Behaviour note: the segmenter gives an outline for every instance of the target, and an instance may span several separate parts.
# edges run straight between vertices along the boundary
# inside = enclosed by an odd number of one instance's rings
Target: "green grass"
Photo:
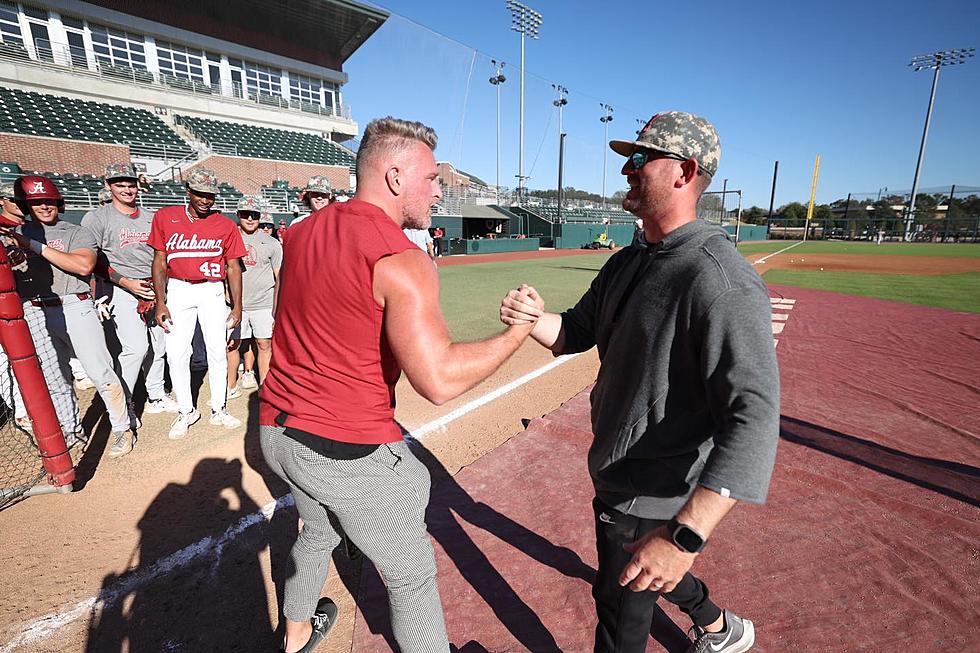
[[[441,305],[453,338],[459,340],[472,340],[485,337],[504,329],[499,320],[500,301],[507,291],[524,283],[534,286],[546,301],[546,311],[559,312],[575,304],[588,287],[610,254],[597,253],[587,255],[521,260],[509,262],[483,263],[444,267],[439,270],[441,282]]]
[[[829,272],[806,270],[792,270],[774,269],[766,272],[763,277],[767,283],[803,287],[906,303],[923,305],[958,311],[980,313],[980,273],[968,273],[932,276],[894,275],[871,274],[848,272]]]
[[[885,243],[879,246],[871,242],[849,241],[818,241],[799,244],[790,251],[794,254],[834,254],[953,257],[980,257],[980,244],[934,243]],[[738,244],[738,250],[743,254],[768,253],[778,251],[794,244],[794,241],[765,241]]]

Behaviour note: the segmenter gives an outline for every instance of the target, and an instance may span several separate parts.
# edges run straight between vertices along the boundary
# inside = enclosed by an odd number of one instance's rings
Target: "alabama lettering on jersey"
[[[153,249],[166,252],[168,276],[190,282],[223,280],[225,276],[226,262],[246,256],[246,251],[238,227],[233,221],[217,212],[203,219],[191,220],[182,205],[160,209],[154,217],[148,242]]]
[[[131,214],[125,214],[117,210],[111,202],[104,206],[89,212],[82,218],[81,224],[90,230],[97,238],[100,249],[113,269],[124,277],[142,279],[150,277],[154,251],[148,244],[154,212],[142,208]]]

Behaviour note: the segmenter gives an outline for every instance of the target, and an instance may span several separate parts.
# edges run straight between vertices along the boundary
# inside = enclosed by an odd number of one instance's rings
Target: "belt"
[[[51,297],[31,300],[31,305],[38,307],[44,307],[59,306],[63,305],[62,297]],[[86,300],[91,298],[91,294],[88,292],[74,294],[80,300]]]
[[[222,281],[224,280],[212,279],[184,279],[172,276],[168,277],[171,279],[182,281],[182,282],[194,285],[204,283],[218,281]]]

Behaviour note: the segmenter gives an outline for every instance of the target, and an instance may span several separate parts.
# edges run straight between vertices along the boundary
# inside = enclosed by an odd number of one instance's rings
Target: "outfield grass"
[[[597,253],[589,255],[520,260],[509,262],[479,263],[440,268],[441,290],[441,304],[453,338],[459,340],[473,340],[499,332],[503,327],[499,320],[500,301],[507,291],[524,283],[534,286],[545,300],[547,311],[557,312],[574,305],[588,287],[610,254]]]
[[[835,254],[913,256],[956,257],[980,257],[980,244],[934,243],[884,243],[879,246],[871,242],[839,241],[814,241],[799,244],[790,251],[795,254]],[[743,254],[768,253],[775,252],[794,245],[794,241],[768,241],[760,242],[739,243],[738,250]]]
[[[930,306],[958,311],[980,313],[980,273],[967,273],[935,276],[889,275],[848,272],[830,272],[807,270],[795,270],[773,269],[764,274],[765,281],[769,283],[803,287],[906,303]]]

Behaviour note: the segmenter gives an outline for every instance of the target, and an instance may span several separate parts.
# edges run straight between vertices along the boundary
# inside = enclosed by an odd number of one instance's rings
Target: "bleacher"
[[[177,115],[176,122],[185,127],[198,138],[208,143],[216,153],[232,153],[244,157],[343,166],[353,171],[355,157],[351,152],[317,135],[301,132],[247,125],[205,118]]]
[[[104,188],[103,178],[99,176],[73,173],[59,173],[50,171],[20,170],[15,172],[0,173],[0,182],[12,181],[23,175],[42,175],[51,179],[58,187],[65,199],[67,209],[86,209],[98,207],[98,192]],[[138,197],[138,205],[152,209],[183,204],[186,198],[186,188],[182,181],[151,181],[149,190],[141,191]],[[239,198],[244,194],[233,186],[225,183],[219,183],[219,193],[216,199],[215,208],[229,216],[234,215]]]
[[[105,143],[129,144],[132,156],[173,160],[181,159],[191,154],[192,149],[160,119],[148,110],[107,104],[0,87],[0,131],[9,133]]]

